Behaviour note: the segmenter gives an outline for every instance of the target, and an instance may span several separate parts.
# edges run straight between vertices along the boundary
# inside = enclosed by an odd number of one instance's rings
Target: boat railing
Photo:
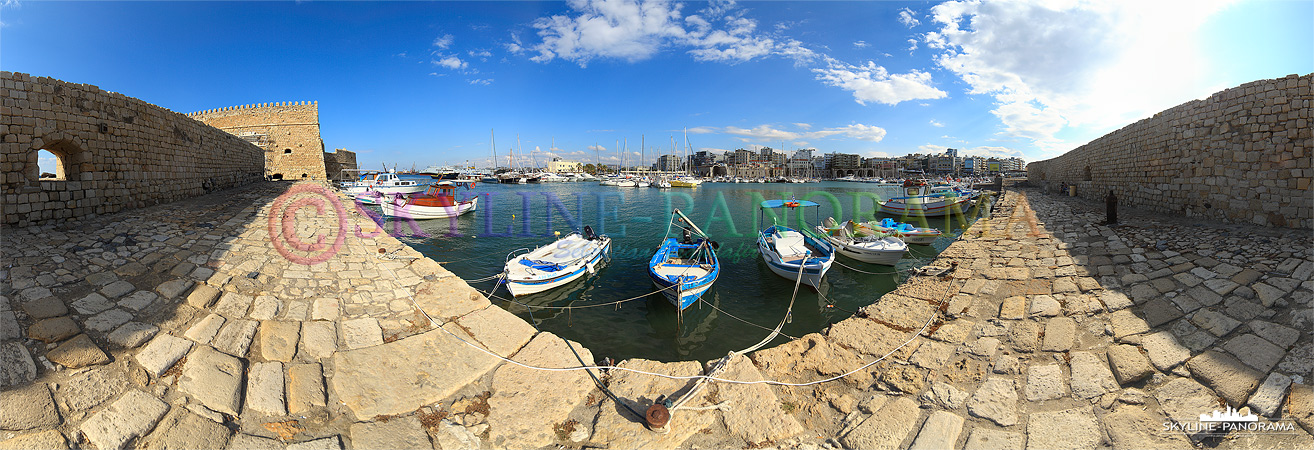
[[[532,251],[532,249],[526,248],[521,248],[512,251],[507,254],[505,261],[509,261],[517,256],[517,252],[523,252],[525,255]]]

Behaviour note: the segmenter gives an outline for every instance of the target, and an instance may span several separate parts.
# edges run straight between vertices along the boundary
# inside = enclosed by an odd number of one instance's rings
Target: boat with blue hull
[[[719,245],[713,241],[676,208],[672,215],[671,224],[682,229],[682,239],[670,237],[670,227],[661,244],[649,261],[649,275],[653,283],[672,304],[682,311],[695,302],[710,289],[720,273],[720,266],[715,251]]]
[[[763,230],[759,233],[757,241],[759,251],[764,261],[772,272],[787,279],[800,282],[819,290],[821,282],[834,261],[836,250],[832,244],[805,231],[803,232],[777,224]],[[760,213],[772,209],[784,208],[791,213],[798,208],[815,207],[819,218],[819,204],[810,201],[788,200],[768,200],[761,203]]]
[[[542,292],[565,285],[587,274],[596,274],[598,264],[610,258],[611,239],[605,235],[596,235],[590,227],[584,226],[584,234],[572,233],[552,243],[518,255],[513,252],[506,263],[503,272],[508,290],[516,297]]]

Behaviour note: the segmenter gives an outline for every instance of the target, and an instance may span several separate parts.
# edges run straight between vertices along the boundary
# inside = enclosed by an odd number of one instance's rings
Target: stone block
[[[1186,365],[1192,375],[1214,389],[1221,396],[1233,407],[1240,407],[1259,384],[1263,374],[1229,355],[1213,350],[1209,350],[1188,360]]]
[[[964,420],[961,416],[947,411],[934,411],[927,419],[908,450],[930,450],[951,449],[955,447],[959,436],[963,428]]]
[[[321,365],[317,363],[308,363],[304,364],[287,364],[287,384],[286,389],[288,413],[295,415],[305,415],[314,408],[326,406],[325,385]]]
[[[138,352],[135,358],[140,365],[150,373],[158,377],[171,367],[189,351],[193,345],[192,341],[177,337],[167,333],[160,333]]]
[[[200,284],[187,296],[186,303],[197,308],[208,308],[219,298],[221,291],[214,287],[204,284]]]
[[[145,436],[168,411],[169,405],[147,394],[137,390],[129,390],[107,408],[96,413],[81,424],[80,430],[90,443],[100,450],[119,450],[131,439]]]
[[[300,322],[263,321],[260,325],[259,332],[261,347],[261,354],[265,359],[286,362],[291,362],[295,355],[300,334]]]
[[[1262,372],[1266,372],[1272,369],[1285,355],[1285,350],[1253,334],[1246,334],[1232,339],[1225,343],[1222,347],[1246,364]]]
[[[1121,340],[1129,336],[1140,334],[1148,332],[1150,328],[1146,321],[1137,316],[1130,309],[1124,309],[1113,312],[1109,315],[1109,319],[1113,328],[1115,339]]]
[[[212,346],[217,350],[230,355],[241,358],[246,356],[260,322],[253,320],[234,320],[228,321],[219,330],[212,341]]]
[[[5,405],[0,410],[0,430],[27,430],[37,428],[51,428],[60,425],[60,416],[46,385],[42,383],[36,383],[5,391],[0,391],[0,405]]]
[[[47,353],[46,357],[51,361],[69,368],[77,368],[108,363],[111,358],[101,349],[85,334],[81,334],[67,341]]]
[[[1167,331],[1161,331],[1144,336],[1142,344],[1151,362],[1161,371],[1166,372],[1190,358],[1191,350],[1179,344],[1171,332]]]
[[[488,422],[497,426],[491,429],[487,441],[495,447],[514,448],[532,448],[545,446],[555,441],[553,426],[578,405],[593,387],[591,379],[584,372],[545,372],[527,369],[516,365],[503,365],[493,374],[492,387],[494,395],[487,400],[490,410]],[[580,364],[562,339],[550,333],[541,333],[512,359],[529,365],[549,367],[565,367]],[[573,344],[585,361],[592,361],[591,353],[577,344]],[[543,385],[554,386],[551,390],[533,389]]]
[[[1251,409],[1263,416],[1274,417],[1280,410],[1288,388],[1293,382],[1292,378],[1282,374],[1274,372],[1269,375],[1247,402]]]
[[[50,318],[38,321],[28,328],[27,337],[38,340],[48,343],[58,342],[77,335],[82,332],[74,320],[66,315],[62,317]]]
[[[509,355],[516,352],[532,338],[536,330],[525,321],[501,308],[494,306],[475,311],[457,319],[457,323],[464,327],[477,340],[492,352],[501,355]]]
[[[982,427],[975,427],[971,432],[962,450],[1023,450],[1026,436],[1021,433],[998,430]]]
[[[1044,337],[1041,346],[1041,350],[1059,352],[1071,350],[1076,334],[1076,323],[1072,318],[1066,317],[1058,317],[1049,320],[1045,327]]]
[[[1026,399],[1032,402],[1061,398],[1067,395],[1067,383],[1065,383],[1061,367],[1057,364],[1043,365],[1037,364],[1029,367],[1027,371],[1027,378],[1024,390]]]
[[[184,449],[223,448],[232,433],[225,426],[200,416],[183,408],[173,408],[143,441],[141,447],[145,449]]]
[[[247,384],[245,396],[245,411],[254,411],[261,414],[280,416],[288,413],[284,399],[284,379],[283,364],[276,362],[256,362],[251,364],[247,377]]]
[[[990,420],[1000,426],[1011,426],[1017,424],[1019,420],[1017,408],[1018,397],[1012,380],[1000,377],[993,377],[986,380],[968,401],[968,410],[971,415]]]
[[[339,339],[345,348],[350,349],[358,349],[383,344],[382,329],[375,318],[361,318],[359,319],[353,319],[340,322],[338,327]]]
[[[458,341],[442,330],[436,329],[390,343],[340,352],[333,354],[334,374],[331,380],[334,392],[360,420],[367,420],[377,415],[389,415],[406,413],[446,398],[492,369],[500,361]],[[396,392],[408,392],[406,396],[392,395]],[[442,358],[433,358],[432,355],[446,355]]]
[[[1092,412],[1090,407],[1080,407],[1060,411],[1032,413],[1028,419],[1027,436],[1027,449],[1045,450],[1052,449],[1093,450],[1097,449],[1102,439],[1099,420]]]
[[[67,450],[69,447],[66,439],[58,430],[47,430],[43,431],[18,435],[4,441],[0,441],[0,450],[29,450],[33,449],[52,450]]]
[[[22,309],[33,319],[43,319],[61,316],[68,314],[68,310],[65,304],[57,298],[52,296],[23,303]]]
[[[1104,416],[1103,425],[1115,449],[1137,449],[1146,448],[1176,450],[1191,450],[1196,447],[1178,431],[1164,429],[1165,418],[1135,407],[1121,407],[1114,411]]]
[[[899,449],[917,424],[920,416],[920,412],[915,402],[905,397],[900,397],[887,403],[874,414],[841,438],[840,442],[847,448],[876,449]]]
[[[138,322],[127,322],[110,333],[107,338],[112,343],[126,349],[130,349],[135,348],[153,337],[159,330],[157,326]]]
[[[412,416],[391,419],[385,422],[354,423],[350,426],[350,435],[353,448],[358,449],[427,449],[434,448],[428,435],[416,417]]]
[[[338,333],[335,322],[320,321],[302,322],[298,354],[302,360],[317,360],[330,357],[338,349],[337,342]]]
[[[183,368],[178,384],[179,389],[212,410],[236,416],[238,414],[245,369],[242,361],[229,355],[219,352],[208,346],[199,346],[192,352]]]
[[[1124,385],[1143,379],[1153,374],[1154,370],[1149,360],[1135,345],[1119,344],[1108,347],[1107,354],[1111,369],[1119,384]]]

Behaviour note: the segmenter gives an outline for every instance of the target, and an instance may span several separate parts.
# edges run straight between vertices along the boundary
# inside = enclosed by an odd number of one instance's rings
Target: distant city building
[[[653,166],[653,170],[667,172],[675,172],[683,170],[682,158],[675,155],[660,155]]]
[[[583,164],[575,161],[565,161],[558,157],[554,157],[551,161],[548,162],[547,171],[555,173],[574,173],[583,172]]]

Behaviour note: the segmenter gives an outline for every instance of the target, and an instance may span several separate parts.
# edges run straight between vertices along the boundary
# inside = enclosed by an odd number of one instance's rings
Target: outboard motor
[[[692,237],[691,232],[688,228],[683,228],[683,238],[682,242],[685,244],[691,244],[692,242]]]
[[[591,227],[587,225],[583,227],[583,233],[585,238],[589,240],[597,240],[598,237]]]

